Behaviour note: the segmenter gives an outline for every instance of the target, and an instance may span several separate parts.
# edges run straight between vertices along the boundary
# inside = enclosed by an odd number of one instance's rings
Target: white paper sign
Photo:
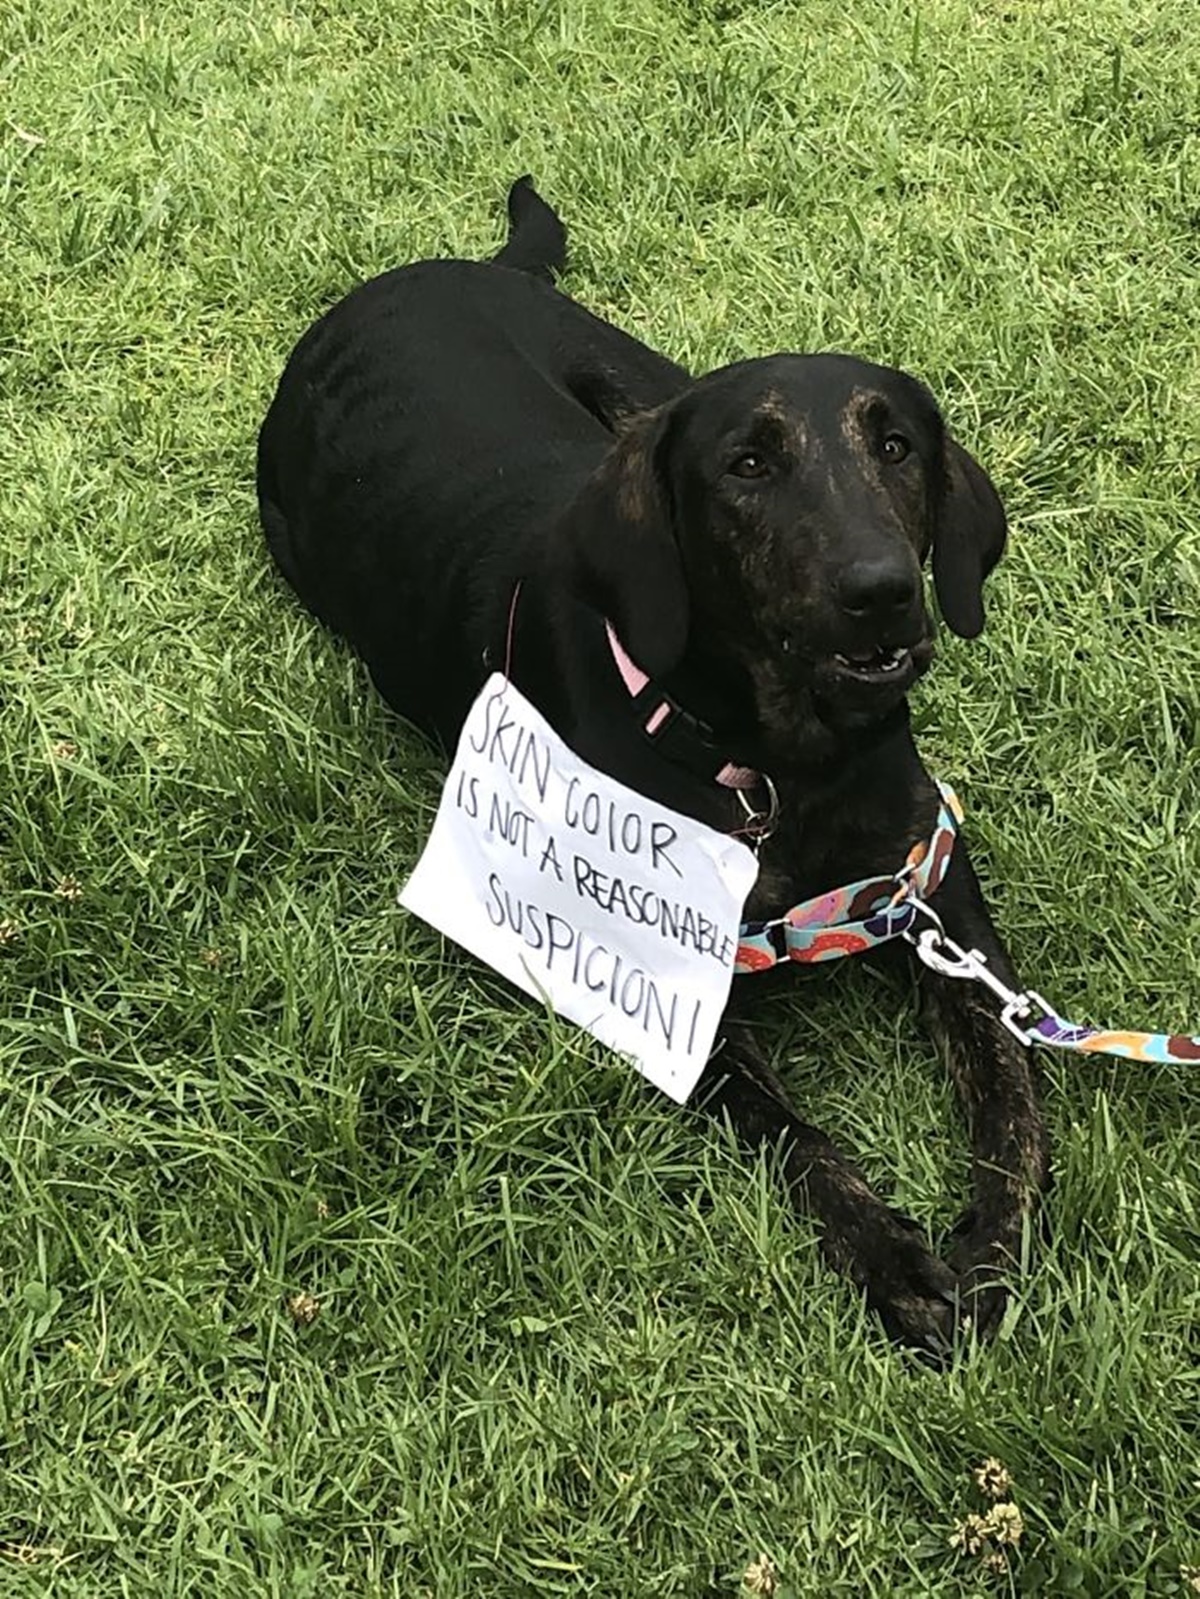
[[[686,1101],[706,1062],[729,993],[741,911],[757,874],[757,859],[747,846],[628,789],[581,761],[513,685],[497,672],[489,679],[467,718],[428,844],[399,898],[401,904],[613,1049],[630,1056],[647,1078],[678,1102]]]

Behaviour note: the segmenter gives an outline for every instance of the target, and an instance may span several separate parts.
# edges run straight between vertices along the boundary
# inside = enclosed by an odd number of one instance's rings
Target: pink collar
[[[648,739],[656,743],[673,728],[686,727],[692,734],[692,744],[701,747],[709,742],[707,729],[695,718],[685,711],[663,690],[657,687],[645,672],[634,663],[620,642],[611,623],[606,621],[607,636],[614,661],[635,707],[643,732]],[[725,761],[711,776],[720,785],[738,791],[753,789],[760,781],[760,774],[750,768]]]

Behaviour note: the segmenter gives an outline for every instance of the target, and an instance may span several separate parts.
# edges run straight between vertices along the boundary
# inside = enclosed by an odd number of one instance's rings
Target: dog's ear
[[[580,598],[607,617],[634,663],[653,678],[673,670],[683,656],[688,632],[688,598],[679,548],[675,540],[666,460],[670,427],[670,409],[666,407],[636,416],[624,425],[612,448],[580,492],[567,515],[564,536],[568,584]]]
[[[982,591],[985,578],[1003,555],[1008,525],[1001,500],[989,476],[968,453],[947,436],[945,444],[946,477],[936,525],[932,558],[934,583],[942,615],[953,632],[966,639],[978,636],[984,625]]]

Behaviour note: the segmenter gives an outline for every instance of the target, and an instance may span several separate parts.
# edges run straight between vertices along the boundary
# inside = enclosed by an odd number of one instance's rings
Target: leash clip
[[[907,902],[915,916],[923,915],[929,924],[920,933],[913,930],[912,922],[902,935],[913,945],[920,960],[931,969],[948,978],[977,981],[990,990],[1002,1003],[996,1019],[1025,1047],[1043,1046],[1085,1048],[1089,1040],[1106,1036],[1097,1029],[1081,1028],[1065,1020],[1036,989],[1014,990],[994,974],[980,950],[966,950],[946,934],[940,917],[922,900],[912,895]],[[1168,1052],[1164,1057],[1148,1056],[1143,1058],[1192,1058],[1168,1053],[1174,1040],[1165,1037]],[[1166,1035],[1131,1035],[1156,1042]],[[1108,1053],[1132,1054],[1130,1049],[1107,1048]]]
[[[922,931],[916,933],[911,925],[901,935],[913,945],[920,960],[930,969],[949,979],[977,981],[990,990],[1002,1003],[998,1019],[1026,1047],[1035,1041],[1033,1033],[1025,1023],[1040,1011],[1044,1018],[1054,1014],[1050,1006],[1034,991],[1015,991],[997,977],[988,965],[986,956],[977,949],[965,949],[947,934],[939,915],[921,897],[910,895],[907,902],[914,912],[924,916],[930,924]]]

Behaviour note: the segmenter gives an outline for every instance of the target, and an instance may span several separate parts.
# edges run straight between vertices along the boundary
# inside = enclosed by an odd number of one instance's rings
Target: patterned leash
[[[941,806],[932,839],[914,845],[903,867],[891,877],[858,881],[803,902],[776,919],[742,925],[734,970],[742,974],[767,969],[787,960],[808,964],[862,952],[901,936],[926,966],[947,978],[979,982],[1001,1001],[1000,1022],[1023,1043],[1167,1064],[1200,1062],[1200,1036],[1109,1030],[1080,1025],[1063,1018],[1036,990],[1013,990],[992,971],[981,951],[965,949],[948,935],[938,914],[926,901],[945,879],[963,811],[952,789],[940,782]]]
[[[1012,990],[989,969],[985,955],[975,949],[965,949],[946,933],[938,914],[921,899],[910,900],[924,926],[920,932],[908,928],[903,935],[926,966],[946,977],[981,982],[1001,1001],[1000,1022],[1023,1043],[1160,1063],[1200,1063],[1200,1036],[1101,1029],[1065,1020],[1036,990]]]

